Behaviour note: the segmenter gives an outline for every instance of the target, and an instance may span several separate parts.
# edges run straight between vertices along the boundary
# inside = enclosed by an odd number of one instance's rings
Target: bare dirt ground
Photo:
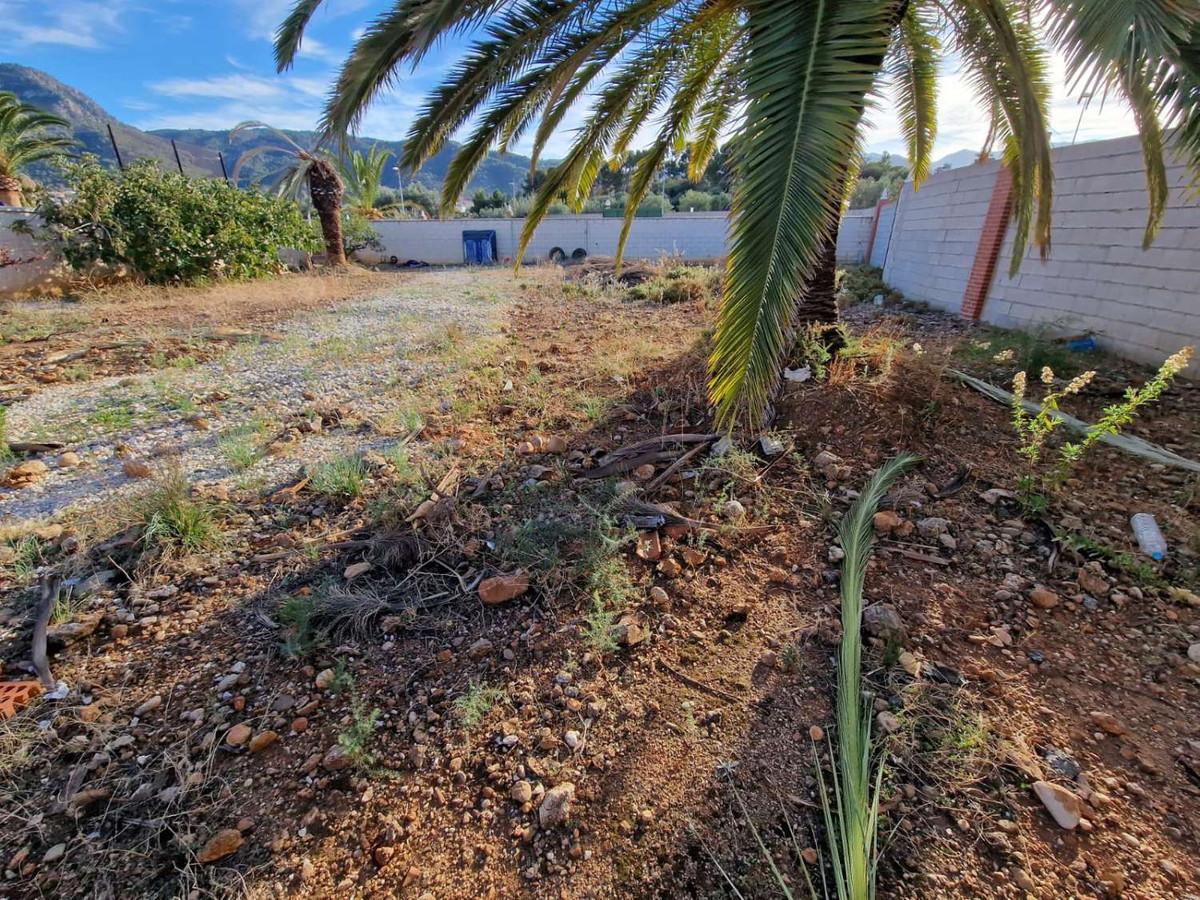
[[[259,323],[273,337],[169,370],[170,385],[198,408],[179,410],[153,382],[162,368],[42,389],[8,414],[11,441],[46,419],[58,430],[134,395],[127,417],[107,412],[74,436],[86,464],[46,475],[0,499],[12,518],[0,639],[5,677],[26,677],[37,575],[58,566],[92,589],[55,615],[54,674],[71,688],[66,700],[40,702],[4,724],[0,742],[0,855],[5,896],[781,897],[758,838],[798,895],[822,826],[810,729],[829,729],[838,625],[836,521],[875,465],[901,449],[922,454],[922,466],[892,492],[868,579],[868,670],[884,764],[882,897],[1184,897],[1196,892],[1200,765],[1197,564],[1196,480],[1101,448],[1042,517],[1029,521],[1009,497],[1018,469],[1006,411],[941,375],[950,364],[999,380],[1014,371],[990,360],[1004,340],[914,308],[850,309],[856,342],[825,378],[787,386],[771,434],[783,451],[710,453],[703,372],[713,301],[698,286],[670,305],[601,281],[541,270],[394,275],[345,303]],[[132,502],[183,470],[222,533],[200,553],[163,553]],[[1190,458],[1200,457],[1200,391],[1179,382],[1137,429]],[[1140,508],[1156,513],[1173,551],[1162,566],[1138,558],[1125,520]],[[1029,786],[1042,779],[1071,790],[1083,822],[1060,829]],[[1106,377],[1078,408],[1094,412],[1111,386],[1144,373],[1106,363]],[[145,434],[166,427],[175,442],[154,456]],[[79,486],[106,492],[102,517]],[[147,462],[150,478],[129,478],[128,461]],[[197,449],[217,434],[211,466]],[[63,498],[49,516],[35,497]]]

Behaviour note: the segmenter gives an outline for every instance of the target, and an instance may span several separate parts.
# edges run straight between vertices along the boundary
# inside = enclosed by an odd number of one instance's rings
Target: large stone
[[[1039,585],[1033,588],[1029,594],[1030,602],[1036,607],[1042,609],[1050,609],[1056,607],[1060,601],[1058,594],[1052,590],[1043,586]]]
[[[538,810],[539,823],[544,830],[556,827],[566,822],[570,813],[575,794],[575,788],[572,782],[564,782],[547,791]]]
[[[227,828],[219,831],[208,840],[197,855],[197,859],[202,865],[214,862],[235,853],[241,846],[243,842],[243,835],[235,828]]]
[[[511,574],[496,576],[485,579],[479,584],[478,593],[483,603],[487,605],[497,605],[505,603],[525,593],[529,588],[529,579],[526,573],[519,571]]]
[[[892,510],[883,510],[876,513],[873,520],[874,527],[876,531],[882,534],[889,534],[899,528],[903,521],[899,514]]]
[[[1044,781],[1037,781],[1032,786],[1033,790],[1059,826],[1068,830],[1074,829],[1079,823],[1082,817],[1083,807],[1082,802],[1078,796],[1069,790],[1053,783]]]
[[[939,517],[929,517],[921,519],[917,523],[917,530],[923,537],[933,539],[949,532],[950,523],[947,519]]]
[[[903,621],[894,606],[884,603],[878,603],[867,607],[863,612],[863,629],[868,635],[882,639],[903,643],[906,635],[906,631]]]

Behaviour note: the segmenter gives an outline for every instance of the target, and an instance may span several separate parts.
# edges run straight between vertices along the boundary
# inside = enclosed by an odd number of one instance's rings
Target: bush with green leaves
[[[64,197],[46,197],[38,208],[44,225],[39,236],[58,245],[72,267],[83,271],[98,263],[113,266],[125,266],[150,283],[191,283],[217,278],[250,279],[278,273],[283,268],[278,253],[285,248],[314,252],[320,245],[294,202],[255,191],[242,191],[218,179],[194,178],[161,170],[154,161],[139,161],[120,173],[103,168],[94,156],[63,164],[71,193]]]

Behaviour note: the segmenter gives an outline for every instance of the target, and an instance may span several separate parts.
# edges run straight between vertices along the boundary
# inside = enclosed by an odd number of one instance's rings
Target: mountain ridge
[[[83,91],[65,83],[46,72],[15,63],[0,63],[0,91],[12,91],[24,102],[43,108],[69,121],[84,152],[94,154],[107,166],[116,167],[117,161],[107,129],[110,125],[124,165],[145,158],[155,159],[165,166],[176,168],[175,148],[185,173],[219,178],[222,173],[219,153],[223,154],[227,171],[232,176],[239,155],[248,148],[265,144],[286,147],[286,143],[267,131],[244,132],[231,142],[228,131],[204,129],[139,129],[114,116]],[[519,184],[529,170],[530,158],[514,154],[502,154],[492,151],[469,182],[468,193],[478,188],[510,194],[514,181]],[[416,181],[432,189],[439,189],[459,144],[449,142],[413,176],[405,175],[404,184]],[[238,181],[243,186],[267,179],[286,163],[283,154],[268,154],[251,159]],[[383,178],[385,187],[397,187],[394,165],[404,142],[354,136],[348,143],[352,149],[365,151],[376,144],[389,150],[394,156]],[[48,162],[31,166],[31,176],[50,185],[61,184],[61,177]],[[302,146],[313,143],[315,132],[280,130]]]

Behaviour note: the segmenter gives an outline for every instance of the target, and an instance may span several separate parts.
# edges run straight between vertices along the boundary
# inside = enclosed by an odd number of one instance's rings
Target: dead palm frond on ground
[[[933,75],[943,52],[960,60],[992,125],[991,136],[1014,175],[1015,261],[1028,241],[1047,250],[1052,186],[1047,120],[1046,55],[1036,35],[1046,33],[1067,56],[1069,77],[1097,97],[1107,91],[1125,98],[1135,111],[1146,154],[1151,202],[1147,236],[1152,235],[1165,204],[1164,127],[1177,128],[1179,148],[1192,163],[1200,161],[1200,7],[1165,0],[1123,5],[1104,0],[1046,0],[1031,5],[1005,0],[626,0],[525,0],[521,2],[400,0],[369,24],[342,67],[323,115],[322,130],[331,137],[353,131],[371,102],[407,66],[416,66],[448,36],[471,32],[476,41],[429,98],[407,137],[401,163],[416,169],[461,129],[470,128],[444,180],[443,206],[450,209],[491,148],[507,149],[532,133],[534,165],[570,110],[587,98],[592,106],[570,147],[533,198],[517,259],[522,257],[537,225],[560,195],[581,208],[602,166],[622,160],[644,127],[655,129],[650,149],[632,176],[622,248],[638,204],[667,154],[689,147],[693,166],[702,171],[723,135],[732,134],[737,173],[726,283],[711,362],[710,392],[724,425],[763,414],[799,301],[829,279],[821,251],[828,251],[859,150],[864,113],[885,81],[894,83],[916,179],[926,173],[935,130]],[[276,58],[281,71],[291,65],[321,0],[300,0],[277,31]]]

